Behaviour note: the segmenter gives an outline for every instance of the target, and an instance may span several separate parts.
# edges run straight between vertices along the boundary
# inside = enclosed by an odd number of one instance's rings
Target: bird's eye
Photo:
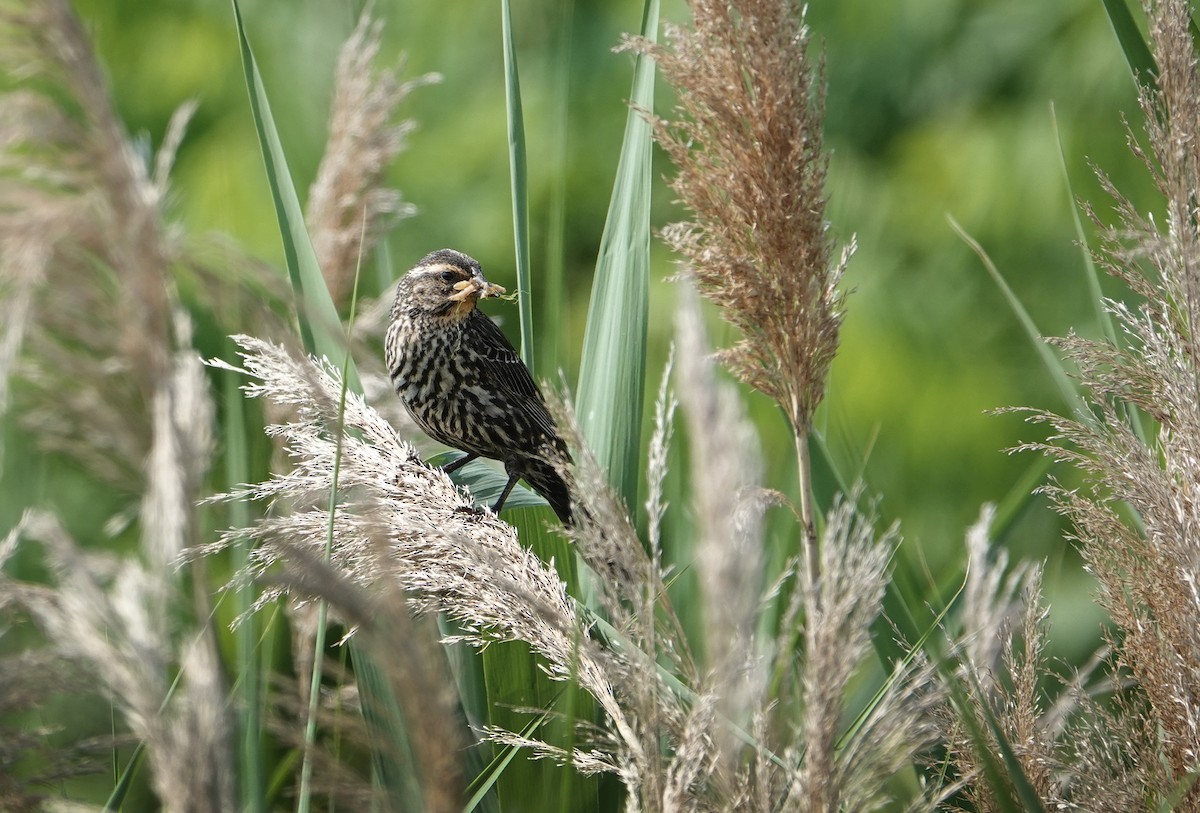
[[[440,274],[441,280],[448,283],[454,280],[457,275],[453,272],[449,271],[445,271]]]

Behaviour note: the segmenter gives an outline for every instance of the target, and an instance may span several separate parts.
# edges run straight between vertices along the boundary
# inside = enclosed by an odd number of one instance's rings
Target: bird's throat
[[[477,302],[477,297],[468,297],[458,301],[449,302],[442,308],[437,313],[441,320],[452,324],[460,322],[464,319],[475,309]]]

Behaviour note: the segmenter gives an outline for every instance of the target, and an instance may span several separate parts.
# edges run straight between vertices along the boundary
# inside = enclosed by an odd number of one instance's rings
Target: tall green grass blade
[[[280,799],[293,790],[296,765],[300,759],[300,753],[298,749],[289,749],[276,764],[267,786],[267,799]]]
[[[1200,779],[1200,768],[1193,768],[1175,783],[1157,809],[1158,813],[1170,813],[1176,809]]]
[[[522,641],[489,645],[483,652],[484,673],[488,692],[488,722],[511,731],[519,731],[526,725],[528,717],[525,709],[556,709],[538,735],[563,748],[569,745],[576,716],[590,723],[594,722],[595,708],[588,699],[575,697],[573,710],[566,709],[562,685],[546,677],[539,660]],[[597,811],[598,777],[565,779],[574,769],[520,754],[495,771],[500,774],[494,780],[503,808],[542,810],[558,809],[559,799],[564,792],[569,794],[569,803],[560,809],[575,811]],[[575,552],[564,537],[551,528],[557,526],[557,521],[549,507],[505,509],[503,517],[517,529],[521,542],[546,562],[553,563],[558,575],[571,591],[577,593],[578,577]]]
[[[320,709],[320,680],[324,671],[325,633],[330,607],[323,601],[317,605],[317,627],[313,634],[312,674],[308,683],[308,717],[305,725],[304,750],[304,762],[300,767],[300,801],[295,811],[306,813],[313,797],[311,792],[313,748],[317,740],[317,713]],[[342,466],[342,442],[346,435],[346,395],[347,385],[346,370],[350,357],[349,343],[342,359],[342,388],[337,397],[337,443],[334,455],[334,470],[329,490],[329,524],[325,531],[325,562],[331,561],[334,551],[335,520],[337,516],[337,482]],[[354,308],[358,302],[359,284],[358,273],[354,275],[354,295],[350,304],[350,324],[354,324]],[[373,756],[379,764],[378,754],[373,752]],[[359,675],[360,686],[365,675]],[[364,704],[364,716],[369,712]]]
[[[917,657],[926,650],[935,633],[943,629],[943,624],[950,611],[957,603],[966,588],[968,574],[964,574],[963,578],[957,590],[922,634],[908,648],[900,662],[906,667],[910,666]],[[896,679],[896,675],[894,671],[885,681],[840,738],[836,749],[841,750],[856,736],[872,713],[887,695]],[[889,666],[892,661],[885,661]]]
[[[425,809],[421,778],[416,769],[416,759],[410,747],[404,715],[387,676],[364,646],[351,646],[350,651],[354,672],[362,702],[362,715],[367,724],[373,772],[387,793],[390,810],[419,811]]]
[[[1133,75],[1141,84],[1152,84],[1157,80],[1158,68],[1147,43],[1131,14],[1125,0],[1102,0],[1112,26]]]
[[[993,788],[998,795],[1010,784],[1019,804],[1015,809],[1028,813],[1046,813],[1046,809],[1023,768],[989,704],[985,702],[978,704],[986,725],[994,740],[1008,783],[993,777]],[[987,755],[979,754],[986,766],[995,762],[991,749],[993,745],[986,740],[978,729],[973,712],[960,706],[961,717],[971,717],[968,727],[979,751],[987,751]],[[977,696],[983,697],[983,690],[972,673],[968,673]]]
[[[574,0],[566,0],[560,4],[559,41],[555,53],[553,74],[556,80],[553,93],[553,111],[550,116],[552,131],[551,147],[545,164],[551,173],[551,190],[546,229],[545,261],[539,277],[543,307],[539,312],[538,344],[543,376],[554,376],[564,363],[561,350],[566,332],[564,324],[565,305],[564,290],[568,163],[569,111]]]
[[[319,604],[314,639],[314,651],[310,684],[298,809],[302,813],[307,813],[311,799],[312,759],[322,678],[328,607],[323,599]],[[396,733],[403,728],[396,703],[388,684],[376,685],[381,679],[372,662],[359,651],[355,661],[360,693],[364,699],[363,712],[371,729],[378,728],[381,719],[392,725],[389,730]],[[336,513],[338,505],[338,488],[345,433],[345,408],[348,385],[347,369],[350,362],[350,344],[347,340],[341,366],[342,378],[339,395],[334,463],[327,507],[328,521],[324,560],[330,563],[334,542]],[[373,764],[379,776],[389,776],[381,766],[408,765],[412,762],[381,758],[379,748],[372,748]],[[361,255],[355,275],[350,308],[350,326],[354,324],[361,267]],[[407,796],[413,796],[411,776],[401,775],[396,778],[400,784],[385,782],[387,789],[408,790]],[[381,702],[382,710],[368,705],[373,700]],[[361,660],[366,672],[359,674],[357,669]],[[376,695],[381,690],[384,696]],[[415,797],[420,798],[419,789]]]
[[[517,746],[509,745],[504,747],[491,763],[478,773],[468,786],[467,791],[470,795],[463,807],[463,813],[470,813],[484,805],[490,791],[494,789],[497,782],[513,759],[522,750]],[[530,721],[520,733],[523,738],[532,738],[549,716],[549,712]]]
[[[296,296],[298,325],[306,350],[315,355],[343,359],[343,402],[347,389],[363,392],[346,343],[342,341],[341,323],[319,267],[303,221],[302,210],[292,182],[265,91],[246,33],[237,0],[232,1],[250,102],[281,233],[289,276]],[[364,716],[372,736],[372,761],[391,799],[401,809],[412,809],[411,800],[421,798],[419,779],[397,764],[397,756],[407,753],[407,739],[398,704],[386,679],[379,673],[372,660],[353,640],[350,645],[357,674]],[[318,625],[318,641],[314,659],[313,702],[319,689],[324,623]],[[297,809],[307,810],[312,792],[304,778],[311,777],[311,766],[307,758],[302,765],[302,787]],[[336,496],[336,464],[335,479],[330,499],[330,521],[332,525]],[[308,729],[305,740],[311,745],[313,732]],[[340,455],[341,420],[339,416],[338,438]]]
[[[510,0],[502,0],[502,30],[504,58],[508,138],[512,199],[520,333],[520,356],[530,371],[535,370],[533,337],[529,245],[527,171],[525,137],[519,78],[512,29]]]
[[[1104,308],[1104,298],[1097,269],[1090,250],[1079,213],[1079,208],[1075,203],[1076,199],[1068,170],[1066,152],[1058,126],[1054,105],[1051,103],[1050,109],[1052,124],[1059,149],[1060,163],[1066,187],[1070,197],[1072,214],[1077,241],[1082,254],[1088,291],[1095,313],[1096,322],[1103,336],[1114,346],[1119,346],[1117,332],[1112,315]],[[1136,409],[1130,405],[1125,405],[1119,408],[1129,417],[1128,424],[1144,445],[1149,445],[1145,429],[1142,422],[1138,417]]]
[[[520,731],[527,725],[528,717],[524,709],[549,708],[557,691],[539,670],[536,657],[524,641],[508,641],[490,645],[481,652],[489,704],[487,721],[489,725],[512,731]],[[548,809],[549,789],[554,787],[558,767],[535,759],[527,752],[522,752],[495,769],[493,781],[503,810],[524,808],[534,810]]]
[[[522,359],[531,370],[535,369],[530,272],[526,149],[519,79],[513,33],[510,0],[501,0],[502,29],[508,126],[508,136],[518,288]],[[488,647],[483,654],[483,673],[487,690],[489,723],[511,730],[520,730],[525,717],[512,708],[548,708],[559,691],[540,670],[538,661],[526,645],[514,642]],[[569,589],[576,590],[575,555],[560,535],[546,532],[546,524],[556,522],[546,507],[526,508],[530,502],[524,495],[506,504],[505,518],[517,528],[522,543],[545,561],[555,561]],[[538,799],[551,800],[550,792],[559,784],[558,778],[571,769],[533,760],[523,754],[497,765],[493,779],[502,806],[534,808]],[[476,466],[473,475],[493,482],[476,482],[471,489],[477,499],[492,488],[503,487],[503,478],[487,466]],[[583,797],[573,800],[568,809],[585,810],[593,808]]]
[[[956,718],[964,727],[971,741],[985,780],[992,791],[991,800],[996,805],[993,809],[1007,813],[1032,813],[1043,808],[1037,799],[1034,807],[1026,808],[1022,806],[1006,778],[1006,772],[1001,760],[997,757],[980,721],[976,715],[976,711],[958,675],[948,666],[943,666],[942,673],[952,701],[958,712]]]
[[[595,704],[580,688],[579,671],[580,666],[579,655],[584,633],[581,625],[576,625],[569,675],[557,706],[561,714],[560,727],[565,731],[563,747],[569,764],[576,756],[578,722],[582,717],[588,724],[595,724],[597,715]],[[576,808],[579,804],[576,794],[581,792],[582,781],[577,781],[578,774],[573,769],[559,773],[561,780],[558,796],[558,809],[565,810]],[[591,788],[582,790],[585,794],[593,790],[594,797],[599,793],[598,780],[587,780]],[[595,801],[598,810],[598,797]]]
[[[951,216],[948,221],[955,232],[978,256],[987,271],[1004,295],[1050,375],[1064,401],[1071,409],[1077,419],[1088,424],[1094,423],[1095,419],[1075,387],[1062,362],[1049,347],[1026,309],[980,244],[963,229]]]
[[[103,809],[106,813],[120,810],[131,787],[133,779],[140,765],[145,752],[145,742],[139,740],[132,753],[130,759],[118,778],[113,790],[106,801]],[[176,673],[158,708],[160,714],[164,711],[173,698],[181,683],[183,676],[182,669]]]
[[[470,731],[480,731],[487,722],[488,701],[483,670],[483,660],[475,649],[466,643],[458,642],[444,646],[448,664],[457,687],[461,708]],[[497,764],[493,754],[497,746],[488,742],[474,742],[464,753],[464,775],[476,777],[465,791],[472,796],[472,807],[487,813],[499,813],[500,807],[498,795],[491,780],[479,793],[480,779]],[[443,639],[459,637],[464,633],[463,628],[443,614],[439,614],[437,621],[440,634]]]
[[[997,503],[996,512],[991,525],[991,532],[994,538],[1001,539],[1007,535],[1014,525],[1017,519],[1033,502],[1036,490],[1044,481],[1054,462],[1049,456],[1041,455],[1034,460],[1021,476],[1010,488],[1007,494]]]
[[[243,621],[234,632],[236,643],[236,667],[240,704],[238,719],[241,811],[251,813],[265,811],[264,798],[265,777],[262,756],[261,696],[258,619],[248,614],[256,597],[254,585],[247,580],[236,588],[235,611]],[[244,403],[234,372],[227,371],[223,379],[226,438],[225,465],[226,480],[229,487],[250,481],[250,455]],[[249,506],[241,500],[229,504],[231,527],[245,528],[250,524]],[[250,541],[242,538],[233,549],[233,564],[236,572],[246,572],[250,555]]]
[[[601,243],[589,309],[576,400],[579,424],[584,437],[600,465],[607,471],[609,482],[632,510],[638,503],[638,480],[646,355],[650,234],[650,198],[652,174],[651,128],[641,112],[629,110],[620,159]],[[655,66],[647,56],[637,55],[630,102],[644,111],[653,110]],[[659,0],[645,0],[642,33],[648,40],[656,40],[659,16]]]
[[[102,809],[102,813],[114,813],[120,810],[129,792],[145,751],[145,741],[139,741],[132,752],[129,760],[119,776],[111,792]]]
[[[1104,298],[1097,269],[1091,252],[1088,248],[1088,242],[1079,213],[1076,196],[1071,182],[1066,153],[1058,123],[1055,107],[1052,101],[1050,107],[1051,122],[1059,152],[1060,166],[1070,202],[1070,206],[1076,238],[1082,256],[1089,295],[1095,311],[1096,322],[1105,337],[1116,346],[1117,336],[1111,315],[1104,309],[1103,302]]]
[[[237,0],[232,0],[244,71],[252,112],[262,151],[267,178],[282,237],[285,261],[295,296],[299,329],[306,351],[332,360],[339,358],[343,347],[341,323],[325,282],[304,223],[303,213],[271,112],[266,92],[248,40]],[[363,391],[352,361],[347,371],[351,389],[356,392]]]

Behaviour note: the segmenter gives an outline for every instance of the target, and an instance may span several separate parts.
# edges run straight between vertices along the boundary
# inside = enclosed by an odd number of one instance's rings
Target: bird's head
[[[394,312],[406,311],[429,315],[440,318],[461,319],[471,312],[479,299],[506,293],[504,288],[487,281],[478,262],[465,254],[448,248],[428,254],[409,270],[399,284]]]

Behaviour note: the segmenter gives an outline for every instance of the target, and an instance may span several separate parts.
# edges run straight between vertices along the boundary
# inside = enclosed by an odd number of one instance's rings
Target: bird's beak
[[[471,298],[484,298],[505,294],[505,288],[489,282],[481,276],[475,276],[470,279],[458,282],[453,287],[456,292],[449,297],[450,301],[461,302]]]

